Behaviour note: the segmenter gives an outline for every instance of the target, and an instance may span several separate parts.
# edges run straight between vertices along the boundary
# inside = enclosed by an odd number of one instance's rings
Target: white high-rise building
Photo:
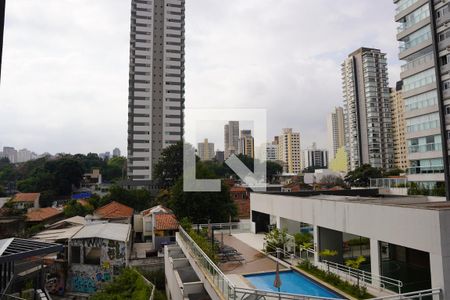
[[[269,161],[274,161],[278,160],[278,144],[269,143],[267,144],[266,145],[266,160]]]
[[[318,149],[315,142],[313,145],[309,148],[305,149],[303,152],[303,168],[307,168],[311,167],[315,169],[324,169],[328,167],[328,151],[325,149]]]
[[[292,128],[284,128],[282,134],[278,138],[278,159],[283,162],[283,171],[286,173],[296,174],[300,173],[302,169],[301,162],[300,137],[300,133],[296,132],[293,132]]]
[[[8,158],[11,163],[17,163],[17,150],[13,147],[3,147],[3,157],[4,157]]]
[[[239,148],[239,121],[229,121],[224,127],[224,131],[225,159],[226,159],[232,154],[238,154]]]
[[[113,151],[113,157],[119,157],[121,156],[121,152],[119,148],[114,148]]]
[[[391,169],[394,165],[392,126],[386,55],[377,49],[361,48],[349,55],[342,65],[343,94],[344,98],[345,143],[348,154],[349,170],[352,170],[364,164],[369,164],[373,167]]]
[[[182,140],[183,132],[184,82],[184,50],[185,0],[132,0],[131,19],[129,85],[128,155],[128,179],[135,181],[146,181],[151,180],[154,166],[159,160],[163,149]]]
[[[344,118],[343,107],[336,107],[333,112],[328,115],[327,122],[328,146],[328,152],[329,160],[334,159],[338,149],[345,146]]]
[[[26,149],[22,149],[17,152],[17,162],[19,163],[26,162],[33,159],[33,153],[30,151]]]

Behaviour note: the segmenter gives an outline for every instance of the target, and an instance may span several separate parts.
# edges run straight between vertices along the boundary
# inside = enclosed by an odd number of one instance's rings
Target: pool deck
[[[267,272],[272,272],[276,270],[276,262],[271,259],[267,257],[262,253],[254,248],[248,245],[239,239],[234,236],[230,236],[224,233],[223,238],[224,244],[230,246],[234,248],[239,252],[240,252],[245,260],[244,262],[228,262],[219,264],[220,269],[226,274],[240,274],[240,275],[252,273]],[[220,242],[222,238],[221,234],[217,234],[216,237]],[[280,264],[280,270],[286,270],[289,269]]]

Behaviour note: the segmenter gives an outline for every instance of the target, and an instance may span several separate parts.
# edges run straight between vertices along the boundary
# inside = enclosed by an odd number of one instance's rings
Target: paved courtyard
[[[226,274],[244,274],[260,272],[270,272],[275,271],[276,267],[276,262],[268,258],[262,253],[254,248],[248,245],[235,236],[234,235],[230,236],[224,232],[223,236],[223,240],[224,244],[235,248],[238,252],[242,253],[242,255],[245,260],[244,262],[228,262],[219,264],[220,269]],[[216,234],[216,239],[221,241],[223,235],[219,234]],[[286,269],[284,266],[280,265],[280,270]],[[244,234],[236,234],[241,238],[243,237],[239,235],[246,235]],[[254,244],[256,248],[259,243],[256,242]]]

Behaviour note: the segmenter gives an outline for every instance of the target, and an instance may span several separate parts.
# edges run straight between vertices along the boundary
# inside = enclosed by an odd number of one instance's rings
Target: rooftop
[[[13,197],[12,201],[15,202],[34,202],[35,200],[39,200],[40,194],[41,193],[18,193]]]
[[[71,239],[77,239],[100,238],[110,240],[123,241],[125,242],[129,240],[131,231],[131,224],[109,223],[94,223],[92,224],[87,224],[74,235]]]
[[[64,240],[66,240],[70,238],[75,234],[82,228],[83,228],[83,225],[78,225],[80,226],[75,226],[66,228],[58,229],[53,229],[45,230],[39,233],[32,237],[33,240],[39,240],[49,242],[54,242]]]
[[[142,211],[140,215],[147,216],[153,213],[160,212],[168,213],[172,213],[172,210],[162,205],[159,205],[152,207],[148,209]]]
[[[133,213],[133,208],[127,206],[115,201],[101,207],[94,211],[94,215],[98,216],[104,219],[112,219],[123,218],[132,217]]]
[[[15,261],[33,256],[44,255],[61,251],[63,250],[63,246],[58,244],[48,243],[43,242],[24,239],[16,238],[9,238],[0,240],[0,264],[6,262]]]
[[[174,214],[171,214],[163,213],[161,214],[156,214],[155,217],[155,230],[174,230],[178,229],[178,222]]]
[[[64,212],[55,208],[49,207],[45,207],[47,208],[41,208],[34,210],[29,211],[26,215],[27,221],[32,222],[43,221],[49,219],[58,215],[62,214]]]
[[[372,196],[363,197],[359,196],[351,196],[327,194],[309,195],[303,195],[299,193],[261,193],[264,194],[270,194],[276,196],[292,197],[322,200],[329,201],[343,202],[387,206],[403,207],[430,210],[450,210],[450,202],[445,201],[444,197],[411,196],[380,196],[376,197]]]

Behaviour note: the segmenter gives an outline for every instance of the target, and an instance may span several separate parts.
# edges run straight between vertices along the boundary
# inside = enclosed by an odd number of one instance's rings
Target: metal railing
[[[441,289],[427,289],[429,290],[424,290],[395,295],[376,298],[372,298],[371,300],[397,300],[404,299],[402,300],[408,299],[412,300],[417,299],[422,300],[420,299],[424,299],[424,297],[435,296],[440,296],[442,292]]]
[[[263,300],[282,299],[308,300],[319,300],[317,299],[326,300],[338,300],[340,299],[333,298],[321,297],[302,295],[286,293],[280,292],[281,293],[268,291],[242,288],[235,288],[235,292],[236,300],[245,299],[259,299]]]
[[[355,269],[348,266],[326,260],[322,260],[322,269],[333,271],[338,275],[342,277],[342,275],[348,276],[347,278],[351,277],[354,279],[358,279],[363,282],[372,286],[389,289],[389,287],[394,288],[401,294],[401,289],[403,286],[403,282],[399,280],[380,275],[375,274],[358,269]]]
[[[249,232],[251,228],[251,222],[249,221],[247,222],[230,222],[218,223],[214,223],[206,224],[208,223],[202,224],[193,224],[191,227],[195,229],[199,227],[202,228],[206,228],[211,227],[215,229],[213,230],[227,230],[233,232]]]
[[[138,274],[151,289],[151,291],[150,295],[149,300],[153,300],[154,299],[155,289],[156,291],[156,286],[141,274],[138,270],[134,269],[131,269]]]

